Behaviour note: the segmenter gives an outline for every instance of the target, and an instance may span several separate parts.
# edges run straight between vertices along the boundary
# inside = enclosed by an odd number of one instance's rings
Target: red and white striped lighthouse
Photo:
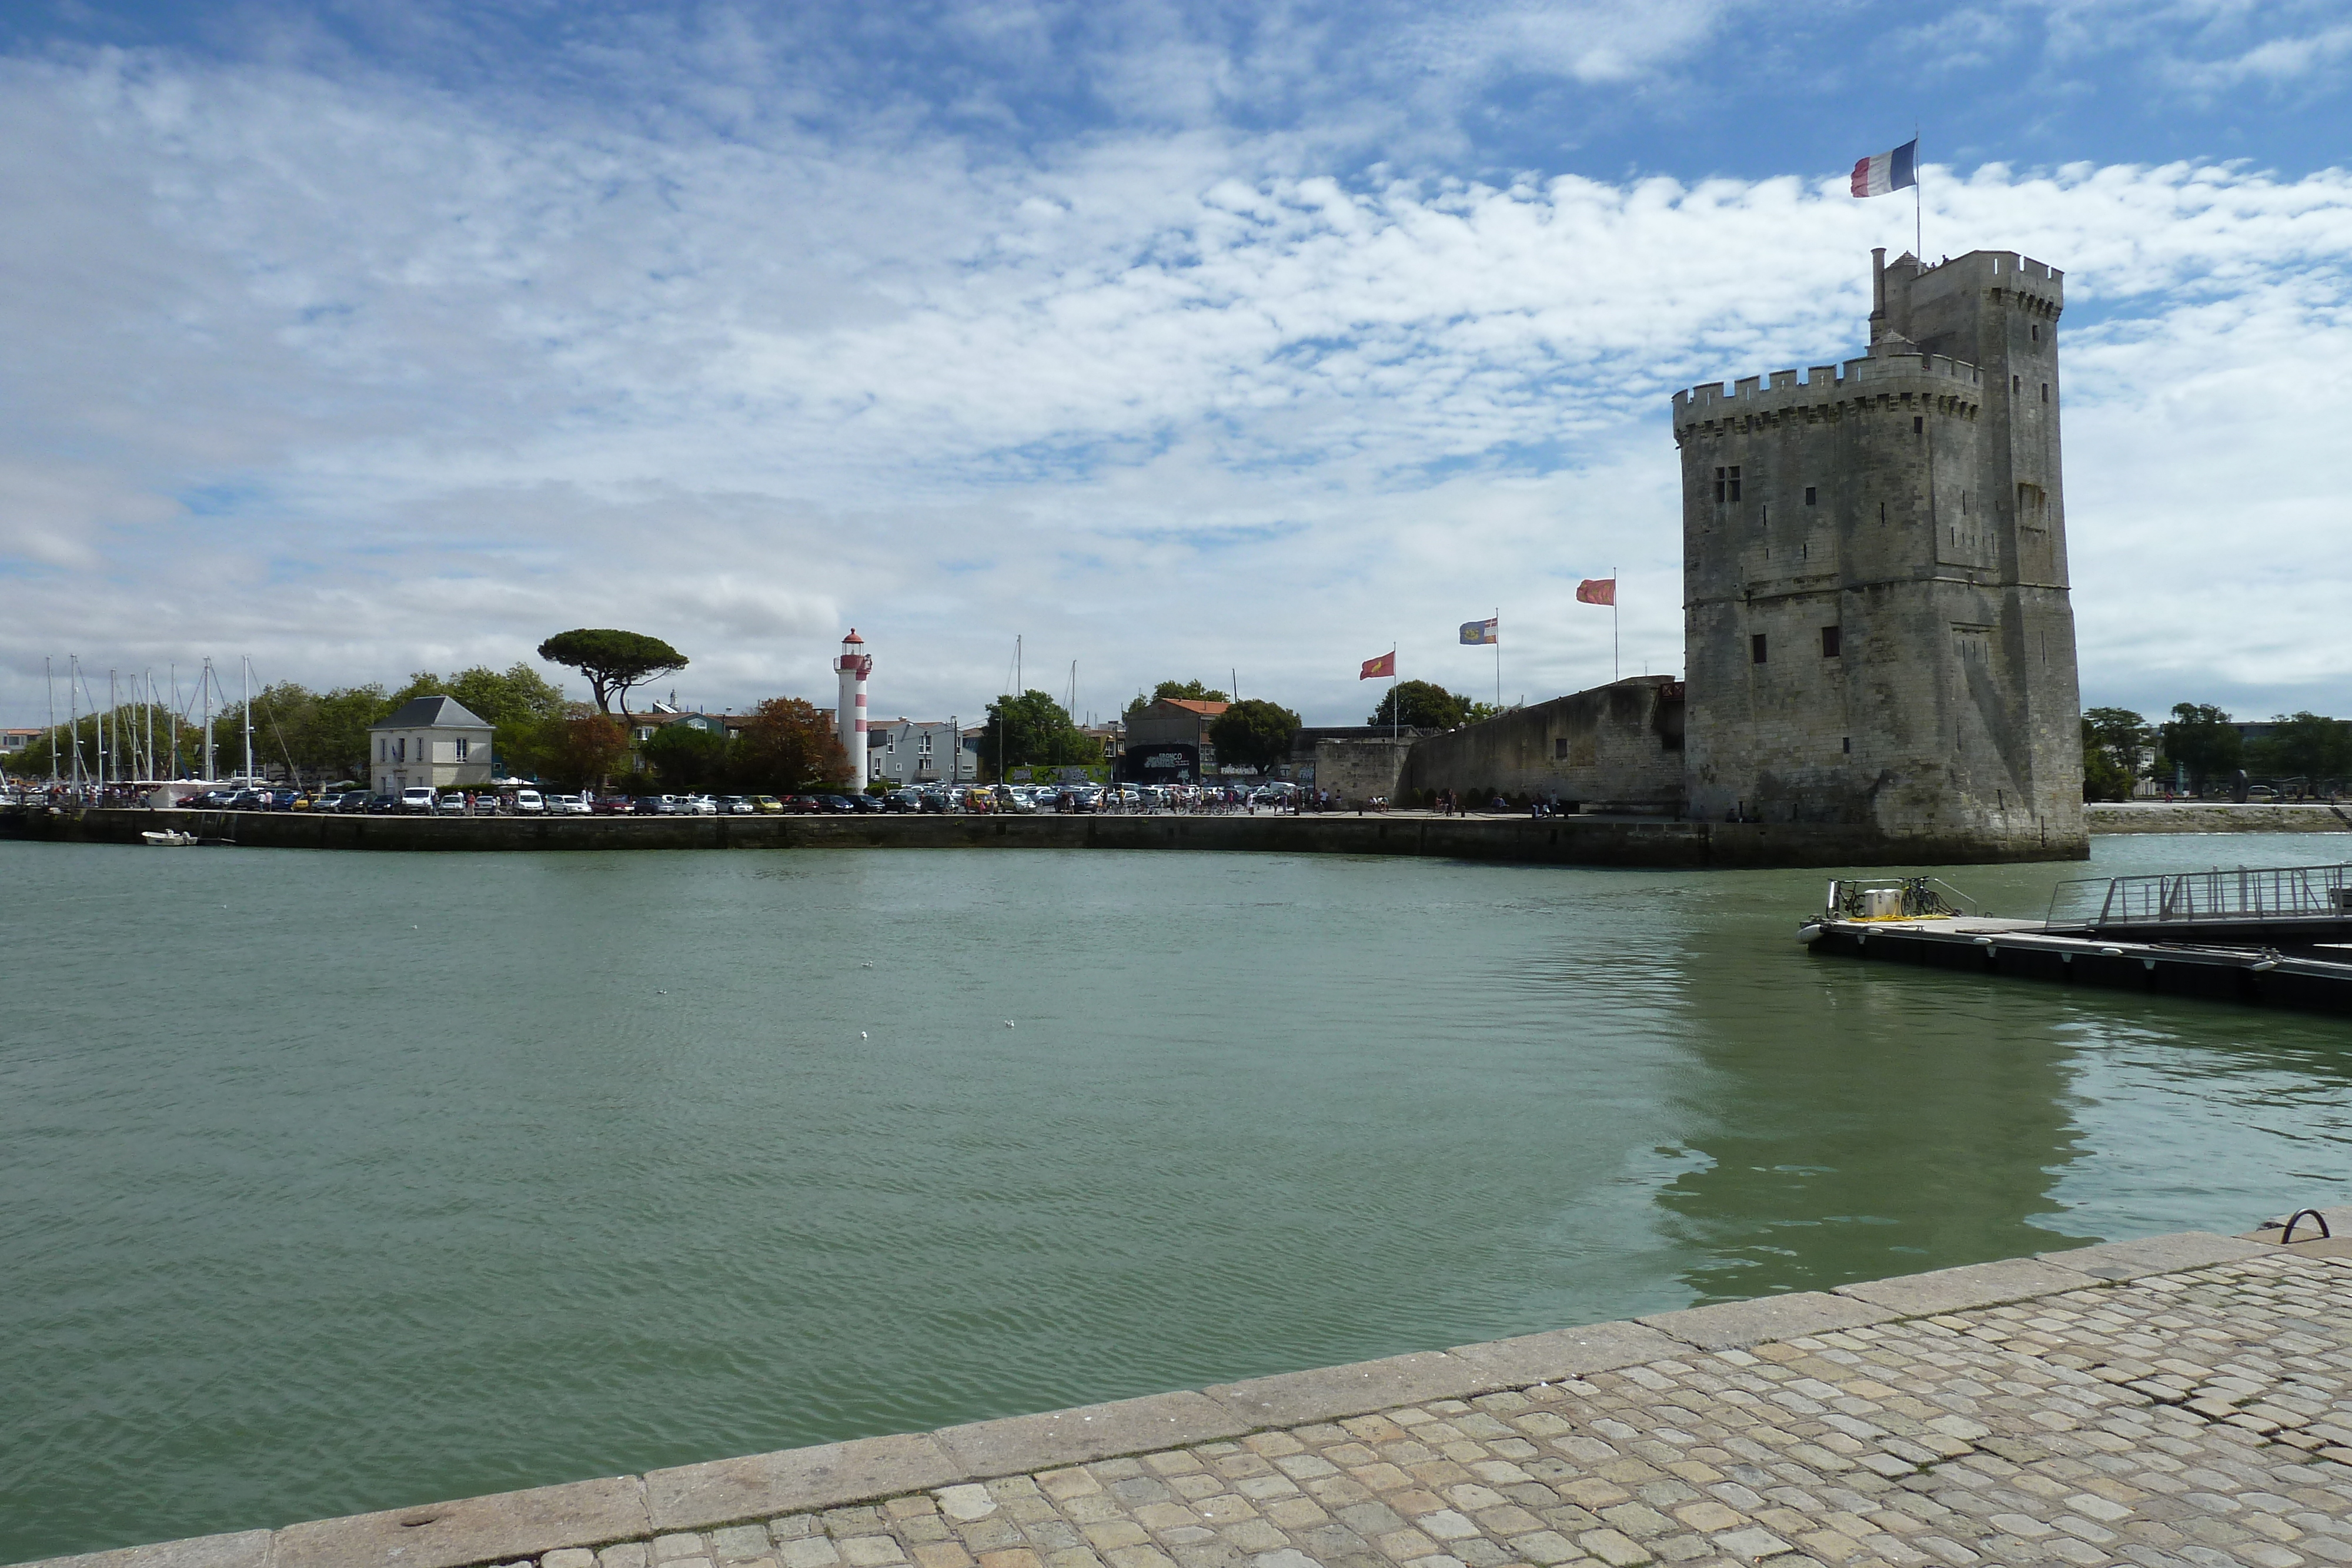
[[[863,641],[853,628],[843,641],[841,654],[835,665],[840,682],[836,714],[839,740],[852,765],[854,784],[862,789],[868,778],[866,695],[866,684],[873,663],[871,656],[863,652]]]

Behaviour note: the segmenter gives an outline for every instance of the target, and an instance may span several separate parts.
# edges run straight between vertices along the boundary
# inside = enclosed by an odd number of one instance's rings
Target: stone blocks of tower
[[[1863,358],[1676,393],[1672,410],[1683,465],[1687,685],[1685,779],[1691,815],[1843,826],[1918,862],[2084,856],[2078,695],[2063,541],[2055,338],[2063,275],[2014,255],[1979,252],[1924,269],[1911,257],[1877,265],[1870,352]]]

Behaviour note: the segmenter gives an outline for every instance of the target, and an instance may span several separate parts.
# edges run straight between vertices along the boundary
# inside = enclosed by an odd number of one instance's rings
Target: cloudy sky
[[[1868,247],[1910,245],[1911,203],[1845,195],[1852,161],[1922,131],[1928,255],[2014,248],[2066,269],[2066,487],[2085,702],[2352,713],[2344,421],[2352,403],[2352,177],[2338,163],[2352,84],[2352,5],[2275,0],[1997,0],[1985,4],[1499,3],[623,4],[614,0],[11,0],[0,18],[0,723],[43,722],[45,657],[126,671],[251,657],[261,677],[329,685],[520,658],[552,630],[611,623],[661,634],[693,657],[678,695],[714,708],[786,691],[829,701],[828,657],[851,624],[870,641],[879,714],[971,715],[1006,685],[1019,633],[1028,680],[1100,713],[1159,677],[1200,675],[1339,723],[1369,711],[1355,664],[1396,642],[1405,673],[1491,695],[1490,655],[1455,644],[1456,622],[1501,611],[1504,696],[1538,699],[1609,677],[1609,615],[1571,601],[1579,579],[1622,570],[1625,672],[1680,669],[1677,472],[1666,411],[1675,387],[1852,356],[1864,342]]]

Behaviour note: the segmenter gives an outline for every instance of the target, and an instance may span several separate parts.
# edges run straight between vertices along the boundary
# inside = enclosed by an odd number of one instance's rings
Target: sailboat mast
[[[53,660],[48,656],[45,656],[45,684],[47,690],[49,743],[50,781],[53,790],[58,781],[58,738],[55,718]]]
[[[210,658],[206,657],[203,662],[200,678],[202,683],[204,719],[204,777],[207,783],[216,780],[216,757],[212,706],[213,675]]]
[[[250,669],[249,657],[241,657],[241,691],[243,701],[244,778],[249,788],[253,779],[252,730],[250,698]]]

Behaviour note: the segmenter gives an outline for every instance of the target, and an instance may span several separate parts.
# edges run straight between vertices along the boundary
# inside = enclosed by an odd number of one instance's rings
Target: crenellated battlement
[[[1910,287],[1922,297],[1964,287],[2011,297],[2017,304],[2053,318],[2063,308],[2063,271],[2017,253],[1978,251],[1919,269]]]
[[[1769,386],[1762,376],[1738,379],[1727,393],[1723,382],[1708,383],[1675,392],[1672,401],[1674,421],[1678,435],[1685,427],[1716,420],[1776,413],[1836,402],[1926,396],[1942,399],[1960,394],[1972,403],[1981,394],[1982,372],[1976,366],[1946,356],[1905,354],[1862,357],[1837,364],[1809,367],[1801,382],[1795,369],[1769,372]]]

